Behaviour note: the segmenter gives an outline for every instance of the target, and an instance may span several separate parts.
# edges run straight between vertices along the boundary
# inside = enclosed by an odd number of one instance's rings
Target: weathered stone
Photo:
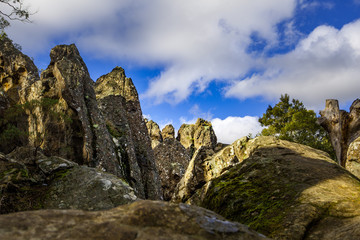
[[[351,174],[331,160],[326,153],[298,144],[280,140],[270,137],[259,137],[244,144],[241,151],[244,155],[245,160],[239,159],[241,163],[231,168],[219,177],[211,180],[205,187],[200,205],[216,212],[229,219],[241,222],[270,237],[277,239],[338,239],[339,234],[345,239],[356,239],[360,233],[358,226],[360,226],[360,181]]]
[[[159,127],[158,124],[151,120],[147,120],[146,118],[146,124],[148,131],[148,133],[151,139],[151,144],[153,149],[163,141],[163,138]]]
[[[216,146],[217,142],[217,138],[210,122],[199,118],[195,124],[194,141],[194,145],[195,149],[199,149],[199,147],[204,146],[209,147],[213,150]]]
[[[345,168],[359,178],[360,178],[360,137],[359,137],[351,143],[348,149]]]
[[[195,153],[187,169],[183,179],[182,179],[177,187],[173,201],[181,201],[190,204],[198,204],[199,196],[201,200],[203,184],[204,185],[212,179],[218,177],[226,170],[239,163],[239,159],[242,160],[249,155],[247,155],[243,152],[243,147],[249,139],[245,137],[236,141],[232,144],[215,153],[210,147],[202,147],[197,151]]]
[[[105,122],[98,108],[93,87],[93,82],[90,77],[86,66],[81,57],[75,45],[60,45],[53,48],[50,53],[51,62],[47,69],[42,72],[40,81],[38,81],[31,87],[31,94],[28,95],[28,102],[33,100],[41,102],[33,110],[30,116],[29,121],[30,142],[35,146],[40,146],[46,155],[53,156],[59,156],[68,159],[77,163],[95,167],[122,177],[122,170],[116,157],[115,148],[106,127]]]
[[[165,139],[170,138],[170,139],[174,139],[175,137],[175,131],[174,127],[170,124],[168,125],[166,125],[162,130],[161,134],[164,140]]]
[[[203,146],[210,147],[208,148],[214,149],[216,148],[217,138],[210,122],[199,118],[195,124],[183,124],[180,128],[178,132],[177,140],[179,140],[182,145],[189,151],[191,156],[195,153],[196,150]]]
[[[357,138],[360,136],[360,99],[355,100],[351,105],[349,113],[341,109],[340,111],[338,101],[333,99],[328,99],[330,100],[326,100],[326,106],[324,110],[319,112],[321,116],[318,121],[322,125],[329,134],[331,142],[335,150],[338,162],[341,166],[345,167],[346,163],[346,159],[349,145]]]
[[[211,148],[202,146],[195,152],[190,162],[184,175],[178,184],[175,190],[174,196],[173,196],[172,200],[176,202],[185,202],[194,194],[196,190],[200,189],[206,182],[206,179],[203,166],[206,161],[210,160],[214,152]]]
[[[6,213],[38,209],[53,208],[92,210],[108,209],[137,200],[133,190],[125,181],[113,175],[95,169],[84,166],[79,166],[73,162],[56,156],[46,157],[40,152],[34,155],[34,148],[28,148],[22,147],[17,149],[8,155],[0,154],[0,213]]]
[[[26,145],[28,142],[26,135],[28,128],[27,116],[24,111],[21,111],[20,105],[25,103],[31,85],[39,79],[38,70],[30,58],[23,54],[17,49],[13,45],[11,40],[6,37],[2,37],[0,40],[0,119],[7,119],[0,124],[0,131],[2,139],[0,141],[0,151],[6,153],[13,151],[16,147]],[[6,113],[10,116],[5,116]]]
[[[121,206],[112,210],[104,211],[89,212],[72,210],[48,210],[25,212],[4,215],[0,216],[0,238],[17,240],[34,239],[93,239],[116,240],[175,239],[191,240],[194,239],[233,239],[242,240],[268,239],[245,226],[235,222],[231,222],[212,212],[201,208],[182,204],[176,205],[163,202],[139,201],[132,204]]]
[[[164,141],[154,148],[154,152],[156,163],[157,168],[159,173],[164,200],[170,200],[174,193],[176,187],[178,183],[183,176],[186,170],[190,160],[190,156],[184,147],[177,140],[170,138],[165,138]]]
[[[147,131],[146,125],[143,117],[137,92],[131,79],[126,77],[123,69],[119,67],[115,67],[109,74],[100,77],[96,82],[95,87],[96,95],[101,111],[105,117],[108,129],[116,146],[116,155],[124,170],[123,176],[136,190],[137,195],[142,198],[157,199],[161,199],[160,182],[155,164],[154,156],[151,146],[151,141]]]
[[[46,197],[43,202],[43,208],[48,209],[70,209],[93,210],[100,210],[113,208],[125,204],[133,202],[137,199],[132,188],[123,180],[113,175],[91,168],[84,166],[78,166],[70,169],[54,173],[51,182],[46,192]],[[51,161],[51,158],[46,161]]]

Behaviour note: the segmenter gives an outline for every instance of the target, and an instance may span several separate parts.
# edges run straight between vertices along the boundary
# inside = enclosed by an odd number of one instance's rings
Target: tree
[[[317,116],[313,110],[307,110],[304,106],[302,102],[296,99],[292,99],[291,102],[289,95],[285,94],[286,95],[281,95],[280,100],[274,107],[270,106],[259,120],[262,126],[268,127],[262,130],[261,135],[266,136],[275,136],[281,139],[303,144],[327,152],[335,160],[335,153],[327,133],[317,122]]]
[[[10,21],[15,21],[30,22],[30,15],[31,15],[27,8],[24,8],[23,0],[0,0],[0,4],[1,8],[0,13],[0,27],[2,34],[4,33],[4,29],[10,25]]]

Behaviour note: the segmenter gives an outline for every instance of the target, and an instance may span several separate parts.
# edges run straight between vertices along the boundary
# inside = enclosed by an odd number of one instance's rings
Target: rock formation
[[[350,108],[350,113],[339,109],[339,105],[337,100],[330,99],[326,101],[326,105],[324,110],[320,112],[321,117],[319,118],[319,122],[325,129],[329,134],[332,144],[335,150],[338,162],[341,166],[345,167],[348,148],[353,141],[360,136],[360,99],[355,100],[352,104]]]
[[[161,202],[143,201],[139,201],[130,205],[126,205],[106,211],[87,212],[72,210],[63,211],[59,210],[48,210],[16,213],[7,215],[0,216],[0,239],[7,239],[22,240],[29,239],[97,239],[110,240],[161,239],[202,239],[253,240],[268,239],[245,226],[235,222],[231,222],[212,212],[201,208],[182,204],[178,205]]]
[[[100,78],[95,85],[91,79],[87,69],[75,45],[60,45],[52,49],[50,55],[51,61],[47,69],[42,72],[39,79],[37,69],[31,60],[16,49],[7,38],[0,40],[0,78],[1,82],[0,107],[0,117],[6,119],[5,124],[0,125],[1,137],[15,139],[11,141],[1,141],[0,150],[6,154],[14,150],[18,146],[31,146],[34,150],[34,156],[40,148],[46,156],[56,156],[69,160],[78,164],[96,168],[115,175],[126,180],[135,190],[136,194],[141,198],[161,199],[160,183],[150,142],[143,119],[137,93],[131,79],[125,77],[124,69],[115,68],[111,73]],[[9,122],[6,118],[13,118]],[[95,96],[94,84],[96,88]]]
[[[173,138],[165,138],[163,142],[157,145],[154,149],[154,153],[156,161],[156,165],[159,172],[164,199],[165,200],[170,200],[174,193],[176,187],[178,183],[183,176],[185,172],[190,161],[190,157],[188,153],[184,147],[177,141]]]
[[[137,191],[139,197],[153,199],[160,199],[161,197],[159,177],[155,165],[155,161],[151,145],[151,141],[147,132],[146,124],[143,118],[137,92],[131,79],[125,76],[125,72],[121,67],[116,67],[108,74],[100,77],[96,82],[95,87],[96,95],[99,105],[101,111],[105,117],[107,126],[116,147],[116,155],[122,167],[124,178],[128,180]]]
[[[190,155],[193,155],[196,150],[203,146],[209,147],[215,149],[217,142],[217,138],[210,122],[199,118],[195,124],[183,124],[180,128],[178,132],[177,140],[190,152]]]
[[[0,209],[0,213],[6,213],[37,209],[47,209],[51,208],[64,209],[101,210],[108,209],[137,200],[133,189],[123,180],[113,175],[97,170],[97,169],[79,165],[75,163],[56,156],[48,157],[39,152],[36,157],[33,155],[34,149],[22,147],[7,155],[0,153],[0,192],[1,198]]]
[[[360,201],[359,180],[351,174],[331,160],[326,153],[302,145],[276,139],[272,137],[260,137],[240,144],[237,154],[239,163],[223,172],[220,176],[209,181],[198,193],[196,204],[205,207],[218,213],[229,219],[243,223],[268,236],[278,239],[355,239],[359,237],[360,215]]]
[[[147,120],[146,118],[146,124],[148,131],[148,133],[151,139],[151,145],[153,149],[159,144],[163,141],[163,138],[159,127],[158,124],[151,120]]]
[[[175,131],[174,127],[170,124],[168,125],[167,125],[162,129],[161,134],[164,140],[168,138],[173,139],[175,138]]]
[[[194,154],[183,177],[177,186],[172,200],[176,202],[186,202],[190,204],[197,200],[200,189],[208,182],[212,179],[220,176],[227,169],[239,163],[239,159],[244,159],[247,155],[243,151],[243,147],[249,139],[245,137],[236,141],[232,144],[223,148],[216,153],[212,148],[201,146]]]
[[[352,142],[348,148],[346,161],[345,166],[345,168],[359,178],[360,178],[360,137],[358,138]]]

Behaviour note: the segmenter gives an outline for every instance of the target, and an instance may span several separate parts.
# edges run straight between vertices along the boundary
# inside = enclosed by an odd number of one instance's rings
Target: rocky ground
[[[353,104],[349,113],[339,110],[336,100],[329,100],[320,121],[329,131],[339,159],[337,164],[324,152],[302,145],[280,140],[273,137],[241,138],[229,145],[218,143],[215,133],[210,122],[199,118],[195,124],[183,124],[175,136],[175,129],[170,124],[161,130],[155,122],[143,118],[137,91],[131,79],[126,77],[124,69],[117,67],[94,82],[90,77],[86,66],[75,45],[56,46],[50,53],[51,61],[47,69],[39,76],[37,68],[29,58],[16,49],[7,38],[0,40],[0,208],[0,239],[269,239],[360,239],[360,218],[359,141],[360,132],[358,99]]]

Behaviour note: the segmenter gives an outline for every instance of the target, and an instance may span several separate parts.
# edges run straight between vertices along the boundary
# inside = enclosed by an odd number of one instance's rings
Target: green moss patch
[[[229,172],[216,179],[214,179],[201,206],[210,209],[231,220],[240,222],[249,226],[255,230],[269,236],[282,226],[289,207],[293,204],[296,198],[296,192],[293,184],[276,181],[276,168],[260,162],[256,162],[251,165],[247,166],[240,165],[231,169]]]

